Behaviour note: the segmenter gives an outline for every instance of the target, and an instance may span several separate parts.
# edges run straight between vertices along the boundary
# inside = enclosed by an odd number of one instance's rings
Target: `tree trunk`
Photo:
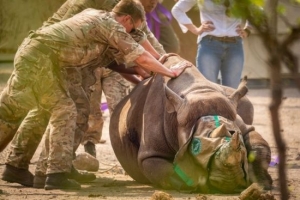
[[[281,69],[281,55],[277,38],[277,11],[276,9],[278,4],[278,0],[267,0],[266,3],[266,7],[265,7],[267,15],[270,33],[269,40],[264,40],[269,44],[265,44],[267,45],[270,56],[269,65],[270,72],[271,90],[272,99],[271,103],[269,107],[271,115],[273,133],[278,148],[279,158],[279,171],[278,169],[281,195],[281,199],[285,200],[289,199],[289,195],[287,186],[286,173],[286,167],[285,169],[286,161],[286,146],[280,132],[281,128],[279,118],[279,108],[282,102],[282,92]]]

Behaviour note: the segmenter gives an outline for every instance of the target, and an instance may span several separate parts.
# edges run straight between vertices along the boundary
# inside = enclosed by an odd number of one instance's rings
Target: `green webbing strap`
[[[214,118],[215,122],[215,126],[218,127],[220,126],[219,117],[215,115]]]
[[[174,168],[174,170],[183,181],[189,186],[193,186],[193,180],[188,177],[180,168],[178,165],[175,165]]]
[[[230,137],[226,136],[225,139],[226,142],[228,142],[232,139]]]

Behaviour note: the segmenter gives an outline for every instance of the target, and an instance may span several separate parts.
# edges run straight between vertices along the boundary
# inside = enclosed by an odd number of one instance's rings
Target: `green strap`
[[[230,137],[226,136],[225,139],[226,142],[228,142],[232,139]]]
[[[220,125],[219,117],[215,115],[214,118],[215,122],[215,126],[217,127],[221,126]]]
[[[185,183],[189,186],[193,186],[193,180],[188,177],[180,168],[178,165],[175,165],[174,168],[174,170]]]

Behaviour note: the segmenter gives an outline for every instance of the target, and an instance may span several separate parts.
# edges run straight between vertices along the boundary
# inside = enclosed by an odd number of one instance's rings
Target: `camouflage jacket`
[[[97,63],[98,66],[104,66],[108,63],[103,63],[107,55],[108,49],[115,50],[116,54],[124,59],[125,64],[133,62],[137,58],[144,52],[144,48],[137,43],[126,31],[124,27],[114,20],[111,13],[105,11],[93,9],[85,9],[85,10],[72,17],[52,25],[43,27],[35,32],[33,38],[41,42],[45,45],[53,50],[57,57],[60,67],[83,67]]]
[[[67,19],[80,12],[88,8],[92,8],[102,10],[111,11],[114,6],[120,1],[118,0],[67,0],[59,9],[56,13],[45,22],[44,22],[43,26],[48,26],[61,21]],[[145,33],[148,40],[160,55],[162,55],[166,53],[162,46],[148,27],[146,22],[145,22],[138,28]],[[139,32],[138,34],[134,35],[133,36],[136,41],[139,42],[143,41],[143,37],[142,39]]]

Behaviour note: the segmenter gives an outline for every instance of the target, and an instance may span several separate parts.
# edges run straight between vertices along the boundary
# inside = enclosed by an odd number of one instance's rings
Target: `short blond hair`
[[[112,10],[112,11],[118,15],[130,15],[133,19],[135,21],[141,20],[143,22],[146,20],[145,15],[145,13],[143,5],[137,0],[120,0],[115,6]]]

